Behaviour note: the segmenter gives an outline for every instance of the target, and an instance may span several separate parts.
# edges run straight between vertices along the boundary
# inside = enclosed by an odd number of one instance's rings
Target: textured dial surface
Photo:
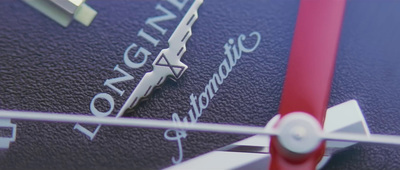
[[[66,29],[21,1],[3,0],[0,4],[0,109],[50,112],[91,115],[90,104],[95,94],[106,93],[113,97],[116,106],[109,116],[114,116],[145,73],[153,69],[151,65],[160,50],[168,47],[168,39],[193,2],[189,0],[181,10],[167,1],[115,1],[87,0],[87,4],[99,12],[88,28],[74,21]],[[227,57],[224,46],[232,39],[238,47],[238,37],[242,34],[247,37],[242,43],[249,48],[257,42],[255,36],[249,36],[253,32],[258,32],[261,36],[260,42],[254,51],[242,54],[218,88],[196,121],[205,122],[263,126],[277,113],[298,9],[298,0],[276,1],[205,0],[198,10],[199,17],[192,27],[192,35],[186,45],[187,50],[181,60],[189,67],[178,81],[168,80],[145,101],[140,103],[135,109],[127,111],[126,117],[133,117],[170,120],[175,112],[181,120],[187,117],[188,121],[192,121],[188,113],[192,108],[190,95],[200,97],[215,73],[219,74],[219,67]],[[329,104],[331,106],[353,99],[358,101],[372,133],[400,135],[400,106],[398,100],[400,93],[400,50],[400,12],[398,8],[400,2],[394,1],[381,2],[375,1],[348,0],[345,14]],[[8,149],[0,150],[0,169],[158,169],[172,165],[171,157],[179,158],[178,142],[164,139],[165,130],[153,130],[102,126],[92,140],[74,128],[74,124],[45,123],[22,121],[11,121],[17,124],[17,138]],[[370,144],[358,144],[334,155],[324,169],[400,169],[400,147]],[[183,150],[183,161],[242,139],[248,136],[192,132],[187,132],[187,137],[181,139]],[[134,42],[138,47],[128,52],[132,61],[141,62],[144,56],[132,57],[140,46],[145,48],[151,53],[142,67],[133,69],[124,63],[124,52]],[[176,15],[175,19],[163,21],[156,24],[167,30],[164,34],[145,22],[150,18],[166,14],[156,7],[161,6]],[[114,87],[126,91],[121,95],[103,83],[107,80],[124,75],[114,69],[117,65],[132,76],[132,80],[116,83]],[[141,29],[159,41],[156,46],[138,35]],[[102,113],[109,109],[109,102],[99,99],[95,104]],[[96,127],[82,125],[92,131]]]

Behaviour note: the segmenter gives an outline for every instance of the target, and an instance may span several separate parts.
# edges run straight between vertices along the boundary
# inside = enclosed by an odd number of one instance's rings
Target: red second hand
[[[283,89],[279,112],[281,118],[290,113],[296,111],[300,111],[305,112],[315,117],[319,122],[322,128],[325,117],[329,96],[335,61],[346,0],[301,0],[291,49],[286,77]],[[324,152],[325,145],[323,142],[314,152],[304,155],[294,154],[281,147],[276,137],[272,137],[270,150],[272,157],[270,165],[270,169],[276,170],[277,169],[300,169],[309,170],[314,169],[322,157]]]

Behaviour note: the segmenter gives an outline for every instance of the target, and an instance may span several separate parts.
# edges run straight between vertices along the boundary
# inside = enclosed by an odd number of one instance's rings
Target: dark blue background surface
[[[91,26],[87,27],[75,22],[65,29],[22,2],[13,0],[2,0],[0,4],[0,109],[86,114],[90,115],[89,104],[95,94],[105,92],[113,95],[119,108],[145,72],[151,70],[151,64],[160,50],[167,47],[167,40],[189,7],[190,1],[181,12],[165,1],[112,1],[88,0],[88,4],[99,12]],[[292,0],[279,1],[243,0],[205,0],[199,11],[199,18],[193,26],[193,34],[187,45],[187,51],[181,60],[190,67],[177,82],[169,80],[147,100],[134,109],[129,111],[125,116],[134,117],[170,120],[172,113],[178,113],[181,117],[186,116],[190,108],[189,96],[200,94],[225,57],[223,47],[229,38],[235,38],[242,34],[247,35],[254,31],[260,32],[262,39],[258,48],[252,53],[244,54],[222,85],[199,120],[205,122],[254,125],[262,126],[277,113],[297,13],[298,1]],[[400,135],[399,113],[400,79],[400,1],[374,1],[348,0],[343,26],[330,102],[331,106],[353,99],[358,100],[372,133]],[[163,139],[164,130],[151,130],[134,128],[102,127],[95,139],[91,141],[84,135],[73,129],[74,124],[64,124],[15,121],[18,126],[18,134],[16,142],[12,143],[9,149],[0,151],[0,169],[157,169],[171,165],[171,157],[178,155],[176,143]],[[366,144],[357,144],[334,156],[325,168],[330,169],[400,169],[400,147]],[[207,133],[189,132],[188,137],[183,140],[184,159],[188,159],[226,145],[246,137],[242,136]],[[129,69],[123,62],[123,53],[132,42],[148,49],[152,54],[145,67],[141,69]],[[175,20],[162,22],[160,26],[167,28],[167,33],[163,35],[145,24],[147,18],[163,14],[155,9],[156,4],[161,4],[178,16]],[[106,79],[121,76],[112,70],[118,64],[136,78],[132,81],[118,84],[119,88],[126,89],[126,93],[121,97],[102,84]],[[137,36],[141,27],[160,40],[160,44],[156,47]]]

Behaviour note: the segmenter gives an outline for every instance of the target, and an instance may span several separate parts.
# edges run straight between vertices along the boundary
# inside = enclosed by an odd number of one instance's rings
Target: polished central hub
[[[296,127],[295,126],[292,130],[291,134],[294,139],[298,140],[302,140],[307,134],[307,132],[305,128],[300,126]]]
[[[318,121],[312,116],[306,113],[302,112],[293,112],[284,116],[279,123],[277,130],[279,131],[278,138],[279,141],[283,147],[292,152],[303,154],[309,153],[315,150],[320,144],[322,139],[321,138],[322,130]]]

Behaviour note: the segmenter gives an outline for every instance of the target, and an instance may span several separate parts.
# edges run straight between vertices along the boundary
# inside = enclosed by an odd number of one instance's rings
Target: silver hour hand
[[[197,20],[198,16],[197,12],[199,7],[203,2],[203,0],[195,0],[192,5],[175,30],[171,36],[168,41],[169,45],[169,48],[161,50],[160,52],[152,64],[153,68],[152,72],[147,72],[142,78],[136,87],[122,107],[118,113],[116,117],[121,117],[127,109],[132,108],[137,105],[140,99],[149,95],[155,87],[159,86],[165,81],[166,77],[171,77],[175,79],[179,79],[183,73],[188,67],[183,63],[180,60],[182,56],[186,50],[186,43],[192,34],[191,29],[193,23]]]

